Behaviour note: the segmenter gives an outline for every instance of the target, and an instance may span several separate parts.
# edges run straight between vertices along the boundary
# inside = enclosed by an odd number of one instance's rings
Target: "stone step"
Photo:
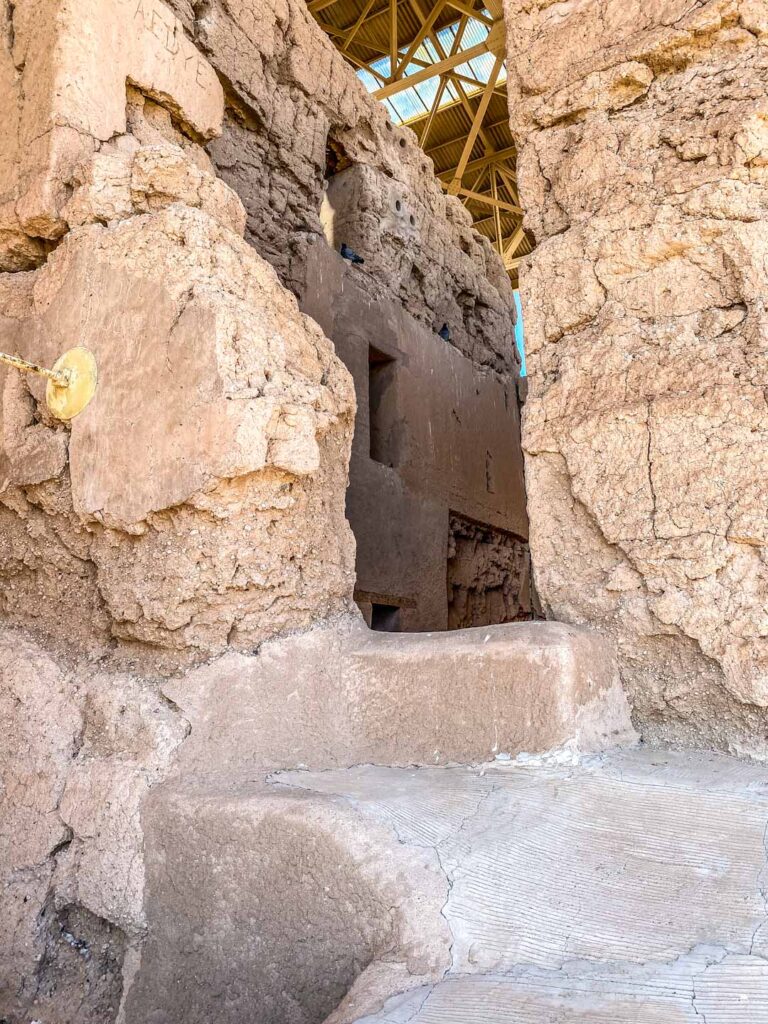
[[[395,765],[466,763],[491,760],[496,754],[536,753],[564,745],[588,753],[636,741],[611,644],[595,631],[555,622],[522,623],[431,634],[372,633],[359,617],[349,616],[303,633],[263,644],[255,655],[230,654],[163,687],[191,723],[192,733],[183,750],[183,770],[191,774],[282,767],[332,768],[364,763]]]
[[[520,763],[410,769],[373,766],[199,779],[158,787],[144,815],[149,936],[124,1006],[124,1024],[201,1024],[205,1021],[280,1024],[578,1024],[761,1024],[768,1019],[768,770],[723,756],[635,749],[575,759],[539,757]]]

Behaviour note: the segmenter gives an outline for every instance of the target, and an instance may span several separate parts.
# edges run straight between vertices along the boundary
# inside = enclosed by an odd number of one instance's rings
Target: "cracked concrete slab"
[[[453,971],[500,971],[522,963],[554,969],[569,959],[604,960],[609,949],[610,959],[636,963],[668,960],[697,945],[713,943],[735,951],[750,952],[754,933],[765,923],[765,903],[762,891],[768,800],[756,779],[768,774],[748,768],[713,791],[702,783],[706,775],[718,775],[717,762],[706,762],[697,781],[688,755],[624,753],[570,768],[489,767],[483,775],[460,768],[435,778],[432,771],[414,771],[406,781],[397,771],[369,767],[302,777],[302,773],[280,773],[274,780],[344,797],[368,817],[389,825],[404,844],[434,846],[453,886],[445,913],[453,934]],[[757,951],[768,951],[768,932],[758,936]]]
[[[361,1018],[356,1024],[511,1024],[652,1024],[691,1024],[760,1021],[768,1018],[768,964],[761,958],[725,955],[716,951],[699,950],[672,963],[648,968],[597,967],[587,964],[572,964],[560,971],[544,971],[534,968],[522,968],[505,975],[461,976],[391,998],[381,1012]]]
[[[591,756],[567,765],[552,759],[468,767],[397,768],[372,766],[183,780],[157,788],[145,815],[149,940],[126,1004],[125,1024],[145,1019],[150,1006],[162,1022],[250,1021],[343,1024],[663,1024],[756,1022],[768,1019],[768,917],[765,900],[768,770],[722,756],[641,749]]]

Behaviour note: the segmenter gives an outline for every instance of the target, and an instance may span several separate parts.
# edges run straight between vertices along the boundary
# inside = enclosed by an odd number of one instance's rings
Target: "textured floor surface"
[[[192,776],[158,787],[144,814],[148,937],[126,1001],[125,1024],[398,1024],[768,1024],[768,769],[721,756],[636,749],[574,760],[570,755],[470,767],[401,768],[368,766],[348,768]]]
[[[494,766],[486,769],[444,768],[410,770],[370,767],[317,773],[283,772],[272,780],[303,792],[308,803],[325,795],[349,805],[360,818],[360,828],[387,826],[405,846],[433,850],[447,881],[446,901],[440,910],[450,930],[450,962],[441,981],[394,993],[382,1009],[380,969],[375,964],[360,976],[347,1002],[329,1020],[375,1024],[737,1024],[768,1024],[768,771],[723,757],[638,750],[593,758],[574,766]]]

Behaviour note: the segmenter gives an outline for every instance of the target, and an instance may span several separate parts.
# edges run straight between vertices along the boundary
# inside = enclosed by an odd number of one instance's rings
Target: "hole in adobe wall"
[[[333,134],[327,137],[324,177],[319,211],[319,217],[324,237],[330,246],[338,251],[342,243],[347,242],[346,223],[349,218],[350,197],[345,179],[339,176],[354,165],[354,161],[350,158],[343,144]]]
[[[335,175],[352,166],[353,162],[347,154],[342,144],[337,140],[329,136],[326,148],[326,156],[325,179],[329,180]]]
[[[401,631],[400,620],[401,610],[398,606],[373,603],[371,606],[371,629],[375,631],[388,632],[397,632]]]
[[[80,905],[72,904],[57,910],[51,901],[46,903],[40,913],[39,921],[45,928],[45,948],[36,972],[35,1017],[45,1020],[80,1021],[84,1024],[109,1024],[117,1018],[123,987],[123,963],[126,945],[125,935],[118,927],[92,913]]]

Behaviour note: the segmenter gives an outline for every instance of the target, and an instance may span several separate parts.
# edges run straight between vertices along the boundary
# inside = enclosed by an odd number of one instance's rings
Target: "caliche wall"
[[[520,147],[519,182],[537,249],[521,274],[530,386],[523,429],[536,582],[549,616],[606,628],[620,644],[623,676],[646,737],[720,746],[761,757],[768,757],[768,569],[768,408],[766,404],[768,264],[768,12],[760,0],[585,1],[571,4],[506,0],[510,110]]]
[[[192,6],[184,0],[172,0],[192,37],[226,84],[222,133],[207,147],[219,174],[239,195],[247,212],[246,239],[275,267],[283,283],[296,291],[303,276],[309,241],[322,232],[320,214],[330,193],[328,176],[341,169],[353,200],[345,205],[356,210],[354,226],[340,219],[337,245],[346,241],[366,260],[362,268],[371,294],[390,297],[432,330],[449,321],[454,345],[477,362],[511,373],[517,367],[512,289],[502,262],[488,240],[473,229],[470,215],[457,198],[445,195],[435,178],[433,164],[420,148],[414,132],[392,124],[382,104],[373,99],[311,15],[304,0],[216,0]],[[341,237],[342,228],[353,228],[349,237]]]
[[[217,177],[203,144],[222,129],[223,91],[216,74],[165,4],[21,2],[0,4],[0,68],[6,117],[0,131],[3,230],[0,244],[0,348],[49,366],[67,349],[82,344],[94,353],[100,379],[91,405],[70,423],[54,419],[46,407],[44,381],[0,370],[0,708],[6,738],[0,753],[0,1017],[8,1020],[115,1021],[133,954],[145,933],[142,804],[149,790],[165,778],[190,728],[178,708],[161,694],[159,678],[230,647],[251,651],[263,640],[352,610],[354,542],[343,512],[354,412],[353,381],[318,326],[303,314],[270,265],[244,240],[245,211],[237,195]]]
[[[100,378],[93,402],[70,423],[54,420],[45,403],[44,381],[0,370],[0,709],[7,739],[0,747],[0,1019],[92,1024],[115,1021],[139,968],[148,925],[145,852],[147,796],[180,767],[176,756],[190,734],[189,719],[162,687],[172,673],[184,690],[189,663],[211,662],[214,719],[225,705],[245,727],[266,709],[265,692],[235,698],[231,678],[219,673],[215,655],[234,650],[261,666],[264,640],[287,634],[291,649],[311,626],[325,622],[330,666],[344,630],[365,630],[354,607],[354,540],[344,512],[355,409],[353,380],[319,325],[301,312],[295,294],[313,244],[322,244],[319,217],[330,130],[354,161],[391,175],[420,216],[404,264],[392,260],[399,238],[370,226],[371,256],[363,285],[431,338],[434,317],[451,317],[459,294],[483,308],[477,319],[456,318],[453,363],[471,365],[461,351],[488,365],[515,371],[509,286],[498,256],[472,234],[466,211],[440,194],[410,133],[395,131],[300,4],[220,4],[176,4],[183,23],[163,1],[9,0],[0,6],[0,272],[0,349],[48,365],[76,343],[94,352]],[[331,754],[345,725],[310,670],[307,689],[283,691],[280,718],[307,722],[306,737]],[[585,635],[586,672],[578,671],[563,736],[575,734],[578,711],[605,690],[620,698],[610,659],[598,679]],[[387,698],[379,736],[400,735],[402,664],[395,658],[394,671],[372,676]],[[550,715],[534,741],[516,711],[509,717],[509,750],[550,742]],[[448,645],[437,673],[463,693],[464,663]],[[469,745],[474,757],[488,756],[488,736],[506,737],[494,711]],[[446,257],[426,290],[412,289],[438,246]],[[321,95],[313,88],[315,51],[332,72]],[[574,634],[552,635],[556,664],[568,659]],[[316,698],[336,722],[326,734],[317,728]],[[302,762],[280,748],[275,765]],[[564,710],[559,678],[552,694]]]
[[[301,307],[323,328],[354,378],[357,408],[346,511],[357,542],[356,598],[375,629],[434,630],[511,621],[531,617],[531,592],[517,384],[516,377],[479,366],[436,333],[420,323],[390,297],[372,297],[364,271],[347,263],[319,238],[308,250],[306,275],[299,287]]]

